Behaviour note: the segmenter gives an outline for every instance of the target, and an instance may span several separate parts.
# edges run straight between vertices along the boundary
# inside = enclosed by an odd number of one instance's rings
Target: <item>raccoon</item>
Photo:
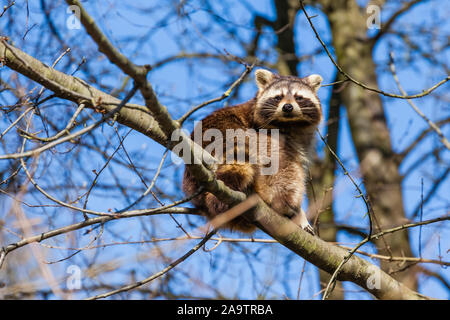
[[[231,144],[233,153],[244,153],[245,161],[226,161],[223,153],[219,155],[213,151],[212,155],[220,158],[215,170],[215,176],[229,187],[248,195],[257,193],[263,201],[279,214],[289,218],[305,230],[313,234],[314,232],[301,208],[302,199],[305,191],[305,180],[308,161],[308,155],[313,143],[315,130],[322,119],[322,109],[317,93],[323,78],[316,74],[302,78],[278,75],[267,70],[261,69],[255,71],[255,78],[258,89],[256,96],[245,103],[216,110],[200,122],[202,135],[209,129],[219,130],[226,138],[223,144],[224,149]],[[191,200],[193,204],[211,219],[229,209],[229,205],[222,202],[211,193],[205,192]],[[255,226],[240,215],[229,222],[223,227],[249,233],[255,231]],[[187,166],[184,173],[183,190],[188,196],[195,194],[199,187]],[[236,142],[236,136],[229,137],[227,133],[230,129],[255,132],[256,140],[249,136],[245,137],[243,146]],[[256,164],[248,159],[255,154],[251,147],[256,144],[259,150],[267,150],[266,160],[258,152]],[[277,162],[276,171],[271,174],[262,174],[267,167],[267,157]],[[202,141],[202,147],[206,148],[209,142]],[[197,126],[191,136],[193,137]],[[262,146],[262,140],[266,145]]]

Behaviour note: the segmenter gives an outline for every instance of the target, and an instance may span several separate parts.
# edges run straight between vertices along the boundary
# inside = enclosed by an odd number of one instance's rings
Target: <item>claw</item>
[[[303,210],[301,210],[301,212],[292,218],[292,221],[302,228],[304,230],[311,234],[311,235],[315,235],[314,229],[313,228],[309,223]]]
[[[309,233],[314,236],[315,234],[314,230],[311,225],[308,224],[307,226],[303,227],[303,230],[307,231]]]

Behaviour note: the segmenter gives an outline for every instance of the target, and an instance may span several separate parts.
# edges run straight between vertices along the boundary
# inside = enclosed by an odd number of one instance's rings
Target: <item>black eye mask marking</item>
[[[277,103],[281,101],[283,98],[281,95],[278,95],[270,99],[273,100],[274,102],[278,102]]]
[[[295,99],[300,108],[310,107],[314,107],[315,105],[311,100],[302,96],[295,96]]]

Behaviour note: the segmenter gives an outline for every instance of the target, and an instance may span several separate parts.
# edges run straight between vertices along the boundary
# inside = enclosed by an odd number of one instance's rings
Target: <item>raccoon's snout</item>
[[[285,113],[291,113],[293,109],[293,108],[292,104],[286,104],[282,107],[282,111]]]

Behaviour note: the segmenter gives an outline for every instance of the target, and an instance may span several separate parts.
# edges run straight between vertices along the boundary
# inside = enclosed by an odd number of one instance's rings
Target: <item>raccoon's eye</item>
[[[282,96],[278,95],[273,98],[276,102],[280,102],[282,100]]]
[[[295,99],[298,103],[299,102],[303,100],[304,99],[303,96],[296,96]]]

